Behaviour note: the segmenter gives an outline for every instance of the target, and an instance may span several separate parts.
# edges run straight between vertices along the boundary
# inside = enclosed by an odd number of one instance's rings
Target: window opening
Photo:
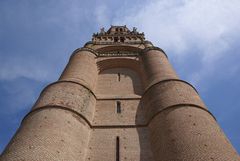
[[[119,101],[117,101],[117,113],[121,113],[121,102]]]
[[[119,83],[121,79],[121,76],[119,72],[118,74],[118,79]]]
[[[124,37],[120,37],[120,42],[124,42]]]
[[[116,161],[120,161],[120,149],[119,136],[117,136],[116,139]]]
[[[118,37],[114,37],[114,42],[118,42]]]

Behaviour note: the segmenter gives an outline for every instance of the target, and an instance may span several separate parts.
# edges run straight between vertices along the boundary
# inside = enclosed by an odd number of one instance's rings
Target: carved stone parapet
[[[119,57],[124,56],[139,56],[139,52],[125,51],[111,51],[107,52],[99,53],[99,57],[111,56],[116,57],[118,57],[121,56]]]

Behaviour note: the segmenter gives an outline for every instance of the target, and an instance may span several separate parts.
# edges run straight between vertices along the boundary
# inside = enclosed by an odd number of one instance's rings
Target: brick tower
[[[25,116],[19,129],[4,151],[1,157],[2,161],[22,160],[27,161],[36,160],[41,161],[240,161],[239,156],[218,125],[214,117],[208,110],[193,86],[179,78],[169,63],[167,56],[162,49],[153,46],[151,42],[145,40],[143,33],[138,33],[135,27],[131,32],[126,26],[112,26],[106,33],[103,27],[99,33],[93,35],[92,41],[86,43],[84,47],[74,51],[68,63],[59,80],[47,86],[42,93],[30,112]]]

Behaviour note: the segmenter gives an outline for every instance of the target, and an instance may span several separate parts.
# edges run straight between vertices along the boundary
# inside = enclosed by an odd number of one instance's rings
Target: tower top
[[[116,43],[114,44],[121,43],[141,43],[145,40],[144,33],[140,33],[138,32],[136,27],[133,27],[132,31],[127,28],[126,25],[122,26],[115,26],[111,25],[111,26],[106,32],[104,28],[102,28],[100,29],[100,33],[94,33],[92,38],[92,42],[98,44],[109,44]]]

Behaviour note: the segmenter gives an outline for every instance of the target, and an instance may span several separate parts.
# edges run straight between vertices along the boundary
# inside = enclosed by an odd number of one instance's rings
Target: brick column
[[[148,125],[150,132],[152,150],[156,161],[181,161],[185,160],[190,161],[214,161],[218,160],[225,161],[239,161],[239,157],[229,141],[227,139],[214,118],[203,103],[194,87],[188,83],[179,79],[168,61],[166,54],[161,49],[154,47],[146,48],[142,55],[143,63],[147,77],[147,86],[144,94],[142,98],[142,102],[145,110],[148,121]]]
[[[97,68],[95,60],[96,54],[95,52],[84,48],[75,51],[71,57],[63,73],[58,81],[47,86],[42,92],[38,100],[35,104],[30,113],[24,118],[20,127],[15,135],[1,156],[3,160],[49,160],[53,161],[62,160],[85,160],[88,144],[90,132],[90,128],[94,113],[96,100],[94,93],[97,76]]]

